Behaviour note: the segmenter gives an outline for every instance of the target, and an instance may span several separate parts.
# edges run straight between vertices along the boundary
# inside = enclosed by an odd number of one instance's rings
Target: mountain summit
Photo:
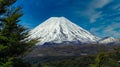
[[[120,39],[111,37],[107,37],[103,38],[99,40],[99,44],[115,44],[113,45],[117,44],[120,44]]]
[[[64,17],[52,17],[50,18],[42,23],[42,24],[39,25],[28,33],[31,35],[27,38],[32,39],[38,38],[39,39],[39,43],[38,41],[37,45],[42,45],[46,43],[59,43],[70,42],[74,42],[85,43],[96,42],[99,38],[93,35],[86,30],[75,24],[70,21]]]

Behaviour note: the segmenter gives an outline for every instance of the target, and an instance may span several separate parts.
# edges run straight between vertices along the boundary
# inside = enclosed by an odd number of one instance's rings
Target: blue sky
[[[31,29],[38,25],[42,22],[51,17],[59,17],[63,16],[67,18],[73,22],[77,24],[85,29],[89,31],[93,34],[100,37],[112,36],[113,37],[120,38],[120,0],[18,0],[15,6],[19,6],[18,5],[23,7],[22,12],[23,10],[24,15],[21,19],[21,24]]]

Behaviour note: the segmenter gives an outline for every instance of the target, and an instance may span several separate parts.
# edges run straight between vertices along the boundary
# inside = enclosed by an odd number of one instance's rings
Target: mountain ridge
[[[37,38],[39,39],[39,43],[38,41],[37,45],[42,45],[47,42],[60,43],[64,42],[65,41],[70,41],[70,42],[74,41],[82,43],[90,43],[95,42],[100,39],[100,38],[93,35],[86,30],[79,26],[75,24],[66,18],[64,17],[52,17],[50,18],[39,25],[28,33],[31,35],[27,38],[29,39],[33,39]]]
[[[120,42],[120,40],[118,38],[110,37],[105,37],[99,40],[99,44],[119,44]]]

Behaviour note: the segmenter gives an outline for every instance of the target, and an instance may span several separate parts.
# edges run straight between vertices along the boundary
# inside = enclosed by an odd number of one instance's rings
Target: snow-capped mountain
[[[99,44],[116,44],[120,43],[120,40],[116,38],[110,37],[106,37],[104,38],[100,40],[99,39]]]
[[[38,38],[39,39],[39,43],[38,41],[37,45],[42,45],[46,43],[57,43],[70,42],[74,42],[89,43],[96,42],[99,38],[93,35],[86,30],[75,24],[70,21],[64,17],[52,17],[50,18],[42,23],[42,24],[39,25],[28,33],[31,35],[27,38],[30,39],[34,39]]]

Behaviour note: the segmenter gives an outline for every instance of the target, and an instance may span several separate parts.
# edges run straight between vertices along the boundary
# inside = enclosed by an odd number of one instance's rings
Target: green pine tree
[[[34,41],[27,42],[22,39],[25,39],[26,38],[28,33],[27,34],[26,28],[25,28],[21,25],[17,23],[20,21],[19,18],[24,15],[23,14],[21,11],[21,7],[14,8],[10,8],[12,7],[10,6],[16,2],[16,0],[0,0],[0,8],[1,6],[0,13],[0,24],[1,22],[0,27],[0,67],[17,67],[19,66],[24,67],[28,67],[28,65],[27,65],[24,63],[23,63],[21,58],[20,57],[23,53],[27,51],[27,49],[31,47],[31,45],[35,43],[37,41],[32,42]]]

